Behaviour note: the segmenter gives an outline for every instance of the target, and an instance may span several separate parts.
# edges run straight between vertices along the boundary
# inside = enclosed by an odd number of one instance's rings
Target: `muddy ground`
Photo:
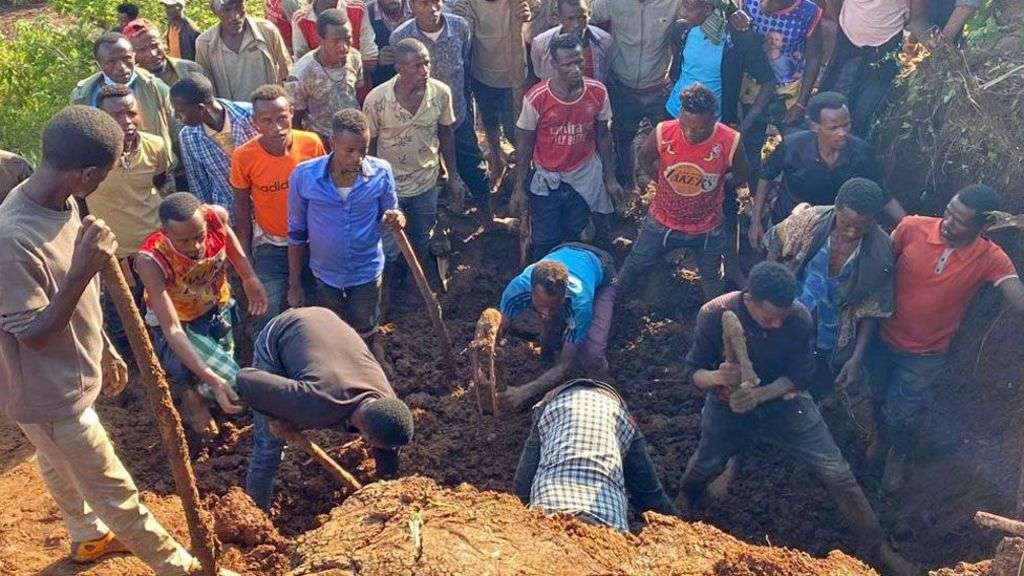
[[[954,367],[942,377],[930,434],[906,488],[897,498],[877,504],[903,553],[930,568],[991,557],[997,538],[974,529],[969,518],[977,508],[1012,515],[1019,454],[1015,423],[1022,379],[1014,319],[1002,317],[988,336],[975,372],[979,344],[992,317],[992,304],[985,298],[958,341]],[[401,454],[403,472],[432,478],[444,487],[467,483],[481,489],[508,491],[528,424],[527,413],[498,418],[477,416],[468,383],[468,357],[460,356],[459,378],[448,379],[427,317],[406,305],[385,327],[387,348],[398,376],[394,387],[413,410],[417,428],[415,443]],[[669,265],[653,274],[644,300],[627,301],[618,308],[609,355],[616,382],[648,440],[654,460],[670,493],[674,495],[680,469],[696,446],[701,398],[692,388],[678,381],[699,296],[697,284],[669,274]],[[807,471],[771,447],[757,445],[750,452],[728,497],[701,510],[699,518],[746,542],[796,548],[820,557],[835,549],[853,552],[855,546],[826,493]],[[68,547],[58,514],[40,481],[27,447],[17,431],[5,423],[0,434],[0,574],[78,574],[60,561]],[[516,272],[517,240],[509,234],[494,233],[456,244],[455,281],[441,302],[457,351],[470,341],[478,312],[496,304],[505,282]],[[123,460],[158,511],[167,508],[173,485],[157,433],[139,388],[133,388],[117,399],[100,401],[99,412]],[[285,539],[318,528],[342,497],[336,483],[303,455],[291,454],[281,468],[271,519]],[[194,447],[200,492],[218,497],[242,484],[251,444],[248,417],[227,420],[218,443]],[[523,383],[543,370],[535,346],[513,339],[502,346],[497,360],[504,383]],[[855,394],[852,412],[843,401],[826,400],[826,415],[851,462],[859,472],[862,440],[851,414],[864,406]],[[360,441],[338,432],[318,432],[315,437],[363,480],[373,481],[373,468]],[[242,541],[234,559],[237,567],[253,573],[280,574],[288,564],[280,548]],[[136,573],[131,561],[117,558],[83,573],[102,575]],[[456,237],[471,236],[473,218],[453,219]],[[171,523],[179,534],[184,526],[176,514]],[[870,493],[877,479],[861,476]]]

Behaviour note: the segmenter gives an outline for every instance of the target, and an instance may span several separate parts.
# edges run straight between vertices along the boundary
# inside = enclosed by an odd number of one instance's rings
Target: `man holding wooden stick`
[[[118,244],[103,221],[90,217],[80,220],[74,199],[85,199],[103,181],[122,152],[123,134],[116,121],[100,110],[74,105],[58,113],[50,121],[42,135],[42,162],[37,172],[13,191],[0,210],[0,266],[5,271],[0,279],[0,407],[6,416],[16,422],[35,448],[43,479],[62,513],[71,541],[71,561],[92,562],[107,554],[131,550],[159,576],[186,576],[198,567],[198,562],[174,540],[140,501],[138,490],[117,455],[92,405],[101,391],[116,395],[127,383],[127,367],[104,333],[97,272],[109,264]]]
[[[809,311],[797,301],[798,281],[782,264],[764,261],[750,270],[748,291],[728,293],[705,304],[698,315],[692,346],[685,360],[692,383],[707,394],[701,416],[701,431],[699,445],[685,468],[676,505],[684,514],[693,509],[694,502],[703,495],[709,483],[725,470],[727,461],[758,439],[782,446],[807,465],[826,486],[863,549],[861,557],[881,568],[884,574],[913,574],[912,566],[889,546],[882,528],[807,389],[815,375],[816,367],[813,351],[814,327]],[[722,316],[731,311],[738,319],[748,342],[748,357],[760,383],[743,382],[738,357],[727,360],[723,332]]]
[[[394,477],[397,473],[397,449],[412,441],[413,421],[408,407],[397,398],[382,369],[358,334],[329,309],[318,307],[289,309],[270,321],[254,341],[254,367],[241,370],[237,379],[239,395],[254,409],[254,447],[246,482],[246,491],[261,508],[268,509],[271,503],[275,478],[282,459],[284,443],[272,430],[275,424],[300,430],[329,428],[361,433],[374,457],[379,477]]]

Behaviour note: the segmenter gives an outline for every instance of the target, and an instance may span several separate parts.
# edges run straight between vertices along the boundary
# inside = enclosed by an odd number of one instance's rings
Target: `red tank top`
[[[695,145],[687,142],[677,120],[671,119],[660,123],[656,129],[659,157],[659,175],[656,194],[650,209],[651,215],[665,227],[690,235],[704,234],[720,226],[723,220],[724,178],[732,165],[732,159],[740,141],[740,133],[721,123],[717,123],[711,136],[705,141]]]
[[[226,225],[216,211],[204,205],[204,220],[207,226],[204,255],[199,259],[194,260],[176,250],[162,230],[158,230],[147,236],[139,252],[153,259],[160,267],[164,275],[166,290],[181,321],[188,322],[200,317],[214,306],[225,306],[230,302],[231,293],[226,271],[227,258],[226,247],[228,239]]]

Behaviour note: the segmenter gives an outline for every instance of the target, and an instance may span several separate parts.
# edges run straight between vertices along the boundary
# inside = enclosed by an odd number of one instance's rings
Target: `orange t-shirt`
[[[997,284],[1017,275],[1014,265],[1006,253],[997,245],[982,236],[963,248],[949,249],[940,235],[940,217],[909,216],[903,219],[892,234],[892,245],[896,257],[894,314],[882,323],[881,334],[884,341],[899,351],[911,354],[932,354],[946,352],[975,292],[985,283]]]
[[[250,191],[255,222],[265,233],[278,237],[286,237],[288,230],[288,209],[287,204],[289,179],[295,167],[301,162],[324,155],[326,152],[318,134],[293,129],[291,145],[284,156],[273,156],[265,151],[257,137],[236,148],[232,154],[230,183],[233,188]]]
[[[169,26],[167,34],[167,48],[168,55],[174,58],[181,58],[180,29],[176,26]]]

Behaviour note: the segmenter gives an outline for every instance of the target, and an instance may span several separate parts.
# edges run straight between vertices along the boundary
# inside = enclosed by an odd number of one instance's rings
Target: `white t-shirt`
[[[909,0],[845,0],[842,6],[839,21],[841,28],[855,47],[877,47],[883,45],[902,31],[909,13]]]
[[[339,195],[343,201],[347,201],[347,199],[352,189],[351,187],[336,187],[337,191],[338,191]]]

